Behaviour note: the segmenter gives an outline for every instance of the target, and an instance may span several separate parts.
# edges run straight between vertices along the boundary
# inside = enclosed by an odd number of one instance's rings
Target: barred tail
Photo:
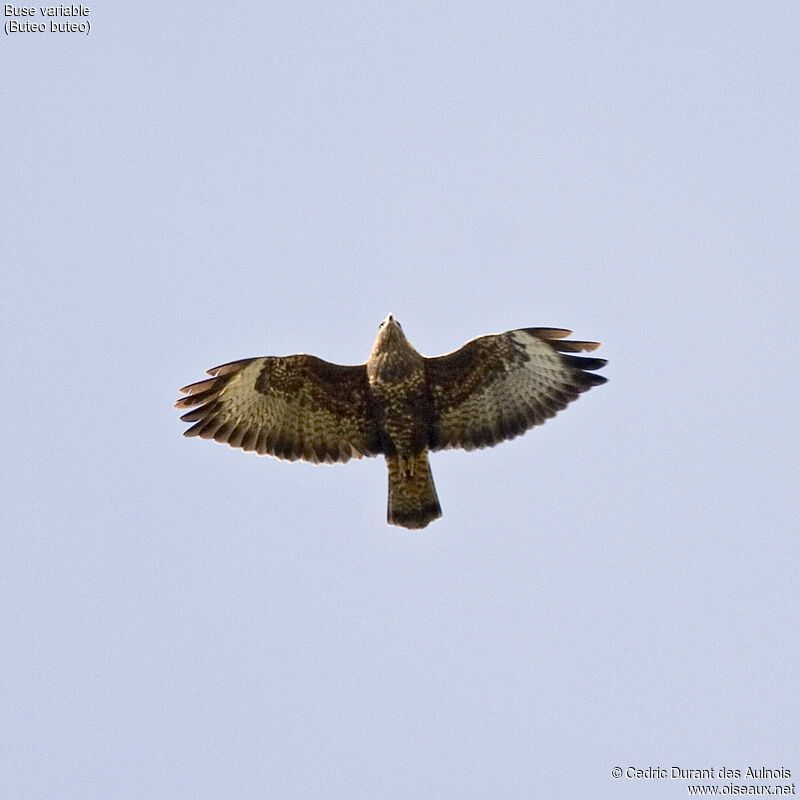
[[[388,523],[411,529],[421,529],[442,515],[428,460],[428,449],[410,457],[386,456],[389,477],[388,488],[388,506],[387,517]]]

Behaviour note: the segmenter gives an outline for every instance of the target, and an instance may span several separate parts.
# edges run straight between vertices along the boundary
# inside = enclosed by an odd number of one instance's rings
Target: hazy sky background
[[[613,779],[612,768],[786,768],[800,784],[798,425],[800,17],[795,3],[271,3],[91,3],[91,34],[17,33],[3,37],[0,193],[3,274],[0,324],[5,374],[0,587],[2,610],[0,796],[20,800],[299,798],[476,799],[685,797],[687,780]],[[489,451],[435,453],[431,462],[445,516],[421,533],[386,526],[386,466],[377,459],[327,467],[283,463],[181,435],[176,390],[219,363],[243,357],[309,352],[342,364],[365,361],[379,323],[391,311],[421,353],[441,354],[480,334],[536,325],[572,328],[578,338],[602,340],[608,381],[541,428]]]

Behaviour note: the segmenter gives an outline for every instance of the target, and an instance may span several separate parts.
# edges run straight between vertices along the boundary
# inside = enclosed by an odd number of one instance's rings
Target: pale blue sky
[[[235,3],[91,4],[92,34],[17,34],[3,37],[0,117],[5,441],[0,595],[2,613],[0,796],[22,800],[209,800],[235,798],[675,798],[686,796],[686,781],[612,779],[613,767],[784,767],[800,778],[798,464],[798,123],[800,20],[794,3],[289,3],[263,6]],[[436,453],[431,461],[445,517],[417,534],[385,526],[386,470],[378,459],[327,467],[279,462],[181,436],[176,390],[216,364],[243,357],[308,352],[345,364],[365,360],[380,320],[392,311],[417,349],[435,356],[479,334],[535,325],[573,328],[577,337],[602,340],[608,380],[543,427],[489,451]]]

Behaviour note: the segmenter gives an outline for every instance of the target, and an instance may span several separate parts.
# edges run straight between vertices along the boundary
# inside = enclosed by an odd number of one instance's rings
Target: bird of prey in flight
[[[307,354],[239,360],[209,370],[210,378],[184,387],[176,408],[189,409],[180,419],[194,424],[183,435],[212,439],[258,454],[317,463],[344,462],[352,458],[384,455],[388,469],[388,523],[419,530],[442,515],[429,464],[429,452],[449,448],[471,449],[490,446],[521,434],[555,415],[583,392],[607,380],[594,372],[606,364],[604,359],[571,355],[596,349],[600,343],[565,340],[571,331],[553,328],[523,328],[475,338],[453,352],[435,357],[424,357],[408,342],[398,321],[390,314],[381,324],[371,353],[364,365],[338,365]]]

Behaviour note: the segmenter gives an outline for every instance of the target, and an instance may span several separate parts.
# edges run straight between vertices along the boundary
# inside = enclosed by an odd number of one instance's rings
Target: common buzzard
[[[289,460],[331,463],[384,454],[388,468],[388,523],[412,529],[422,528],[442,515],[428,461],[428,452],[448,448],[471,449],[490,446],[514,437],[552,417],[583,392],[607,380],[593,372],[605,365],[607,360],[566,354],[597,349],[600,343],[563,340],[571,331],[551,328],[526,328],[475,338],[453,353],[431,358],[424,357],[408,342],[399,324],[390,314],[381,324],[369,359],[360,366],[342,366],[305,354],[234,361],[207,371],[213,377],[180,389],[188,395],[176,402],[176,408],[191,409],[180,418],[193,424],[183,435],[214,439],[242,449]]]

